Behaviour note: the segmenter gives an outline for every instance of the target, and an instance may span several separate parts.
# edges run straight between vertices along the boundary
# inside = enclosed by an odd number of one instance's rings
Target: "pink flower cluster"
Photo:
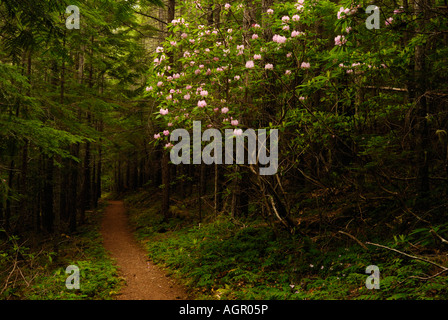
[[[339,36],[336,36],[334,40],[335,44],[335,45],[340,46],[341,46],[347,42],[346,38],[342,35],[337,35]]]
[[[340,7],[339,11],[337,13],[337,17],[338,19],[345,18],[349,15],[351,15],[357,12],[358,8],[362,7],[360,6],[362,5],[357,5],[357,6],[350,8],[348,8]]]
[[[272,40],[277,43],[282,44],[286,42],[287,38],[283,36],[276,34],[274,35]]]

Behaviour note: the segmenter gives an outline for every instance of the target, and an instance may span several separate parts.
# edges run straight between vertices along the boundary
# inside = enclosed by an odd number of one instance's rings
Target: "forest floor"
[[[106,208],[102,223],[101,230],[104,240],[104,246],[111,256],[116,262],[119,271],[126,281],[126,284],[116,299],[123,300],[167,300],[186,299],[187,295],[184,288],[166,275],[163,270],[147,259],[147,257],[144,251],[135,240],[129,227],[125,208],[122,201],[109,201],[109,206]]]

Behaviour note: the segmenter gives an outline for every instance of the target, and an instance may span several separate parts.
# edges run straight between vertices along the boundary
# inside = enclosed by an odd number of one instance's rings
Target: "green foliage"
[[[56,252],[50,243],[44,242],[41,250],[31,249],[22,244],[20,238],[12,235],[7,242],[0,244],[0,266],[1,274],[0,281],[3,299],[52,300],[111,300],[117,295],[122,284],[122,279],[119,275],[116,267],[102,246],[102,240],[98,230],[98,224],[101,212],[96,212],[96,216],[91,217],[93,223],[84,226],[76,236],[70,236],[63,234],[53,240],[53,243],[58,243]],[[70,264],[78,267],[80,272],[80,289],[66,289],[66,280],[69,275],[65,271]],[[8,274],[14,277],[14,281]]]
[[[364,251],[358,246],[346,246],[338,242],[323,250],[320,242],[313,239],[276,233],[273,229],[258,221],[245,221],[244,226],[227,216],[222,215],[210,222],[197,225],[190,223],[167,224],[156,210],[144,209],[141,200],[145,198],[145,193],[140,193],[129,197],[130,215],[140,240],[144,242],[149,256],[153,260],[167,268],[175,275],[180,278],[202,299],[364,299],[446,299],[448,292],[443,284],[448,280],[446,275],[427,280],[417,279],[435,272],[429,264],[416,260],[404,259],[396,254],[375,248],[370,251]],[[368,290],[364,284],[368,276],[364,271],[368,265],[377,265],[380,270],[380,290]],[[391,246],[406,250],[408,238],[404,236],[398,236],[395,241],[391,240]]]

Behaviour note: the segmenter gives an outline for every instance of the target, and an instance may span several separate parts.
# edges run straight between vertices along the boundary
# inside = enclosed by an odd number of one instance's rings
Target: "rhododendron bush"
[[[357,171],[381,165],[380,157],[387,157],[391,154],[387,150],[400,144],[389,124],[377,126],[387,116],[391,122],[401,122],[405,113],[412,111],[412,105],[403,93],[413,71],[414,51],[425,42],[423,36],[410,32],[423,26],[412,14],[413,8],[406,10],[391,3],[382,3],[380,29],[366,28],[366,5],[360,1],[345,1],[338,3],[325,0],[300,0],[266,5],[265,1],[242,2],[184,1],[179,11],[184,12],[168,25],[169,34],[154,54],[152,68],[148,71],[147,94],[154,100],[154,119],[160,132],[154,132],[157,141],[169,140],[169,136],[159,135],[165,130],[177,128],[191,129],[192,121],[201,121],[203,127],[220,129],[275,128],[280,130],[280,177],[293,166],[309,177],[300,167],[317,168],[309,174],[317,176],[325,175],[336,184],[341,182],[339,174],[352,170]],[[440,20],[432,20],[433,26],[439,24]],[[395,157],[406,157],[403,152]]]

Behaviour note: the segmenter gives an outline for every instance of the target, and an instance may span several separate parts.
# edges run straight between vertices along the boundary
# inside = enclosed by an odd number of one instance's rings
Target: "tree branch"
[[[440,268],[445,271],[448,271],[448,268],[444,266],[438,264],[429,260],[427,260],[423,258],[411,255],[395,249],[382,245],[369,242],[366,242],[366,244],[375,246],[379,247],[396,252],[403,255],[408,257],[414,259],[429,263]]]

